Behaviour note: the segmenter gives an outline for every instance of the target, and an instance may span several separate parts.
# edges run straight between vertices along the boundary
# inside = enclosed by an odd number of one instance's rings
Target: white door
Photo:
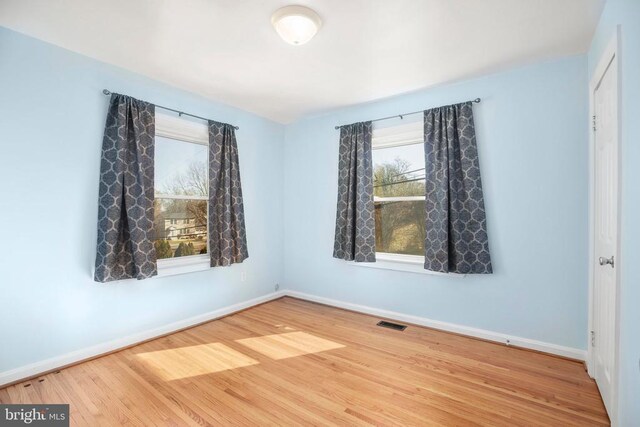
[[[594,254],[592,324],[592,353],[593,373],[608,411],[613,414],[614,375],[617,356],[617,328],[616,309],[617,305],[618,243],[618,134],[617,62],[614,58],[607,67],[593,93],[595,118],[594,124]]]

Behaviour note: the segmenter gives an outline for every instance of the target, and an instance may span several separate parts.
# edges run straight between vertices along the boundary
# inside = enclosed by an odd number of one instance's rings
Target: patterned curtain
[[[364,262],[375,262],[375,226],[373,192],[372,149],[372,123],[368,121],[340,127],[339,168],[337,209],[333,257],[349,261]]]
[[[209,121],[209,200],[208,204],[209,212],[209,247],[211,262],[211,267],[226,266],[236,263],[240,263],[249,256],[247,246],[242,193],[240,177],[238,153],[234,127],[226,124]]]
[[[468,274],[492,274],[492,267],[489,249],[483,195],[471,102],[431,109],[424,112],[424,133],[426,176],[426,212],[425,269],[440,272],[450,272]]]
[[[154,158],[155,106],[124,95],[112,94],[106,121],[102,150],[99,201],[97,251],[95,267],[95,281],[106,282],[130,278],[143,279],[157,275],[156,253],[152,240],[154,217]]]

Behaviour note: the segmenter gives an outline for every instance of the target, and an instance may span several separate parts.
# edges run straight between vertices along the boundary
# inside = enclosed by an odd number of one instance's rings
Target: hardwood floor
[[[377,327],[378,318],[290,298],[284,298],[199,326],[0,390],[0,403],[70,403],[72,425],[172,425],[447,425],[528,426],[609,425],[608,419],[595,384],[587,375],[582,363],[411,325],[402,332]]]

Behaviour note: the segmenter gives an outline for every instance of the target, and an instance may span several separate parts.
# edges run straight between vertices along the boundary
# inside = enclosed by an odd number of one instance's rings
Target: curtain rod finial
[[[481,102],[481,98],[477,98],[472,101],[475,103],[479,103]]]
[[[104,95],[111,95],[111,92],[109,90],[105,89],[102,90],[104,91],[102,91]]]

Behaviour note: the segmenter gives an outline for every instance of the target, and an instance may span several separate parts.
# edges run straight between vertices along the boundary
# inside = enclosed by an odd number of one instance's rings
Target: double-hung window
[[[384,128],[374,128],[372,141],[373,159],[376,254],[377,261],[383,262],[396,262],[416,264],[422,264],[424,260],[425,218],[425,156],[424,152],[422,120]]]
[[[156,114],[155,160],[154,241],[158,263],[158,272],[159,276],[202,270],[209,267],[208,244],[208,131],[206,123],[199,123],[168,115]]]

